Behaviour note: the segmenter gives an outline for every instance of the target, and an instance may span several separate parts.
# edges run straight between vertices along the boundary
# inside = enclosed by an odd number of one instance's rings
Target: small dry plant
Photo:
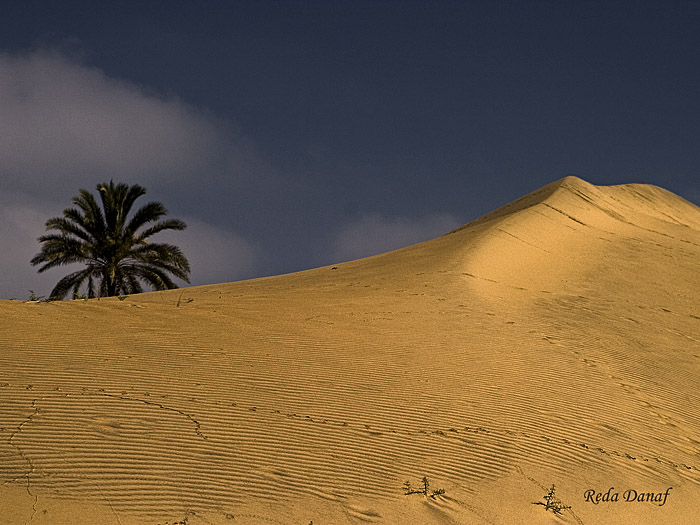
[[[404,483],[403,487],[405,495],[416,494],[422,494],[426,496],[430,495],[434,500],[438,496],[445,494],[445,490],[441,488],[439,489],[433,490],[431,494],[429,494],[429,482],[426,476],[421,479],[422,488],[413,489],[409,480]]]
[[[545,510],[551,510],[557,514],[561,514],[562,510],[571,509],[571,506],[564,505],[555,495],[556,489],[554,483],[544,497],[546,503],[542,504],[545,506]]]

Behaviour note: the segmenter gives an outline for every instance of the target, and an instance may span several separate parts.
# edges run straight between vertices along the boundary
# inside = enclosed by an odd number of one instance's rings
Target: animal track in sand
[[[208,438],[201,431],[201,424],[189,414],[178,409],[166,406],[160,403],[129,396],[122,394],[118,395],[101,392],[98,392],[92,395],[99,395],[112,398],[143,403],[150,406],[154,406],[164,410],[175,412],[187,418],[195,427],[195,432],[201,439],[207,440]],[[149,395],[147,392],[145,395]]]
[[[33,410],[27,417],[27,418],[18,425],[16,431],[12,432],[7,443],[16,450],[21,458],[26,462],[29,469],[24,475],[26,482],[26,489],[27,493],[32,499],[32,513],[29,521],[32,521],[37,511],[36,507],[38,500],[38,495],[32,493],[30,486],[30,477],[32,473],[36,471],[36,466],[29,456],[25,453],[23,449],[14,442],[16,437],[23,431],[24,426],[29,424],[38,415],[39,411],[36,399],[33,399],[31,407]],[[18,479],[17,477],[15,480],[7,481],[4,484],[6,485]]]

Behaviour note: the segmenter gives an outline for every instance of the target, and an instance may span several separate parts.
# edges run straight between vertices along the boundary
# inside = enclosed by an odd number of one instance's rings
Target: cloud
[[[0,267],[0,298],[27,298],[29,289],[46,296],[59,278],[76,268],[69,267],[40,274],[28,262],[41,248],[36,238],[43,234],[45,220],[61,214],[80,187],[93,191],[97,183],[109,179],[144,186],[150,191],[141,204],[168,196],[164,203],[180,210],[174,215],[186,220],[190,228],[183,232],[173,232],[172,242],[181,247],[192,263],[192,285],[228,281],[251,276],[263,256],[261,248],[226,226],[230,209],[241,210],[242,205],[280,183],[273,170],[261,157],[252,143],[230,122],[224,121],[175,97],[162,96],[134,83],[110,77],[101,70],[78,62],[57,52],[46,50],[19,54],[0,53]],[[226,202],[225,209],[205,204]]]
[[[368,214],[363,216],[358,220],[344,226],[336,236],[333,253],[337,261],[348,261],[389,251],[434,238],[462,224],[454,215],[444,214],[432,214],[419,218],[395,217],[386,217],[379,214]]]
[[[33,290],[38,295],[48,295],[53,286],[58,279],[46,274],[38,274],[35,268],[30,265],[29,261],[41,249],[37,239],[44,231],[44,225],[47,219],[45,208],[41,203],[33,202],[25,194],[0,194],[0,298],[7,299],[14,298],[23,300],[29,298],[29,290]]]
[[[164,232],[160,235],[152,237],[154,242],[169,242],[180,247],[190,263],[191,269],[190,281],[192,285],[223,283],[248,278],[253,276],[262,256],[262,251],[259,246],[247,240],[242,236],[235,233],[206,223],[198,219],[190,217],[184,217],[187,227],[185,231],[169,232]]]
[[[231,125],[174,97],[162,97],[135,84],[109,77],[100,69],[77,63],[56,52],[39,51],[15,55],[0,52],[0,173],[8,189],[31,191],[35,194],[49,195],[57,189],[83,187],[87,178],[90,188],[99,181],[113,178],[128,182],[171,184],[195,176],[205,177],[212,173],[225,173],[228,178],[245,180],[269,171],[248,141]]]

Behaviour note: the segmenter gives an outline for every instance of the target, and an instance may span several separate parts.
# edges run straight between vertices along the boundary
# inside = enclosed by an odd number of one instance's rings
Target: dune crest
[[[608,187],[598,187],[572,176],[554,182],[450,233],[468,235],[465,258],[469,261],[465,270],[484,284],[479,291],[496,293],[498,289],[488,283],[524,290],[545,291],[554,287],[563,287],[573,292],[595,276],[612,258],[626,260],[631,253],[619,244],[651,243],[659,247],[663,242],[672,250],[673,240],[687,243],[700,227],[700,215],[696,206],[669,192],[655,186],[634,184]],[[506,298],[502,292],[496,298]]]
[[[566,509],[558,519],[565,523],[693,523],[700,498],[700,278],[700,209],[661,188],[644,185],[598,187],[568,176],[434,240],[361,260],[281,276],[110,299],[48,303],[0,302],[0,500],[8,523],[198,523],[551,523],[553,514],[539,504],[553,483]],[[588,490],[659,494],[671,487],[666,504],[587,501]],[[406,479],[416,488],[424,476],[445,495],[403,494]]]

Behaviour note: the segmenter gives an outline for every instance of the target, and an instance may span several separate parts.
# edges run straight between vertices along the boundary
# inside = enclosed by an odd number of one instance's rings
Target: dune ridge
[[[665,190],[647,185],[598,187],[568,176],[434,240],[369,258],[288,275],[110,299],[48,303],[0,302],[0,498],[11,523],[173,523],[186,517],[189,523],[550,523],[552,515],[536,504],[554,482],[558,496],[571,507],[558,520],[565,523],[693,523],[700,498],[700,301],[700,209]],[[656,492],[674,487],[667,505],[618,503],[596,505],[584,500],[585,489],[632,488]],[[436,499],[404,495],[400,485],[407,479],[417,486],[423,476],[447,492]]]

